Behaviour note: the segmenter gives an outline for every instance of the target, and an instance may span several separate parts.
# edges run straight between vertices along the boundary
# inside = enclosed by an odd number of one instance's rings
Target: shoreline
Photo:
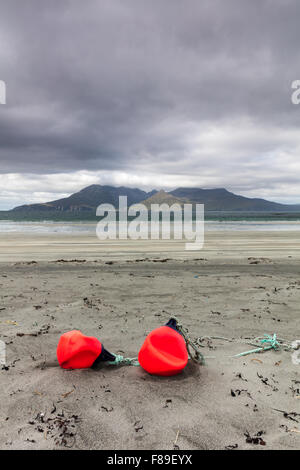
[[[63,233],[47,234],[16,233],[0,233],[0,262],[37,261],[55,261],[58,257],[68,259],[80,258],[89,261],[112,257],[123,258],[145,255],[160,257],[170,254],[175,259],[209,258],[215,260],[224,258],[227,262],[231,259],[246,261],[248,257],[271,257],[276,260],[295,262],[300,260],[300,234],[296,231],[282,231],[278,232],[268,231],[249,231],[241,232],[217,231],[215,232],[206,232],[203,250],[190,251],[185,250],[185,240],[112,240],[100,241],[95,234],[67,234]]]

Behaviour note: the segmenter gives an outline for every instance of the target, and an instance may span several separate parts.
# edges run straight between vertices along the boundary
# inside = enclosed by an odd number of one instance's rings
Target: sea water
[[[0,220],[0,233],[56,234],[91,234],[96,233],[96,221],[71,222],[57,221],[20,221]],[[205,231],[300,231],[300,216],[298,220],[289,220],[289,214],[286,221],[281,216],[280,220],[275,220],[265,217],[263,220],[261,217],[257,220],[241,218],[241,220],[234,220],[230,217],[225,218],[223,214],[219,219],[216,215],[212,220],[205,220]]]

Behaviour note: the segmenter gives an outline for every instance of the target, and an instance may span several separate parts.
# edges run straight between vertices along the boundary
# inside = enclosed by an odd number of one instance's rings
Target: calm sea
[[[227,212],[210,212],[205,214],[205,231],[300,231],[300,213],[277,213]],[[20,221],[0,220],[0,233],[22,233],[45,234],[57,233],[76,234],[91,234],[95,233],[96,221],[70,221],[66,222],[62,221]]]

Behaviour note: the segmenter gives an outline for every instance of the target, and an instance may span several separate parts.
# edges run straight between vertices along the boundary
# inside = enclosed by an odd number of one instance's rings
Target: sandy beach
[[[0,234],[0,339],[6,343],[7,365],[1,369],[0,449],[269,449],[300,449],[300,364],[293,364],[291,351],[273,351],[236,358],[231,356],[253,348],[248,343],[256,337],[276,333],[288,343],[300,339],[300,243],[299,232],[219,232],[207,233],[204,249],[199,252],[185,252],[183,242],[165,241],[131,241],[99,242],[94,235],[38,234]],[[56,347],[61,334],[75,328],[100,339],[109,351],[131,357],[136,356],[147,334],[153,329],[166,323],[174,315],[188,328],[192,338],[203,337],[201,350],[206,357],[206,366],[198,366],[190,361],[182,374],[169,378],[151,376],[139,367],[130,366],[71,371],[61,370],[56,359]]]

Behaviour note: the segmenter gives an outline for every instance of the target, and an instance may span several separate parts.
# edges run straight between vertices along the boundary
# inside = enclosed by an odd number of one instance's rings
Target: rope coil
[[[265,333],[264,338],[260,339],[261,346],[257,348],[234,355],[233,357],[240,357],[248,355],[254,353],[258,353],[266,351],[272,349],[276,350],[275,351],[280,349],[280,343],[278,342],[276,333],[274,333],[273,336],[266,334]]]

